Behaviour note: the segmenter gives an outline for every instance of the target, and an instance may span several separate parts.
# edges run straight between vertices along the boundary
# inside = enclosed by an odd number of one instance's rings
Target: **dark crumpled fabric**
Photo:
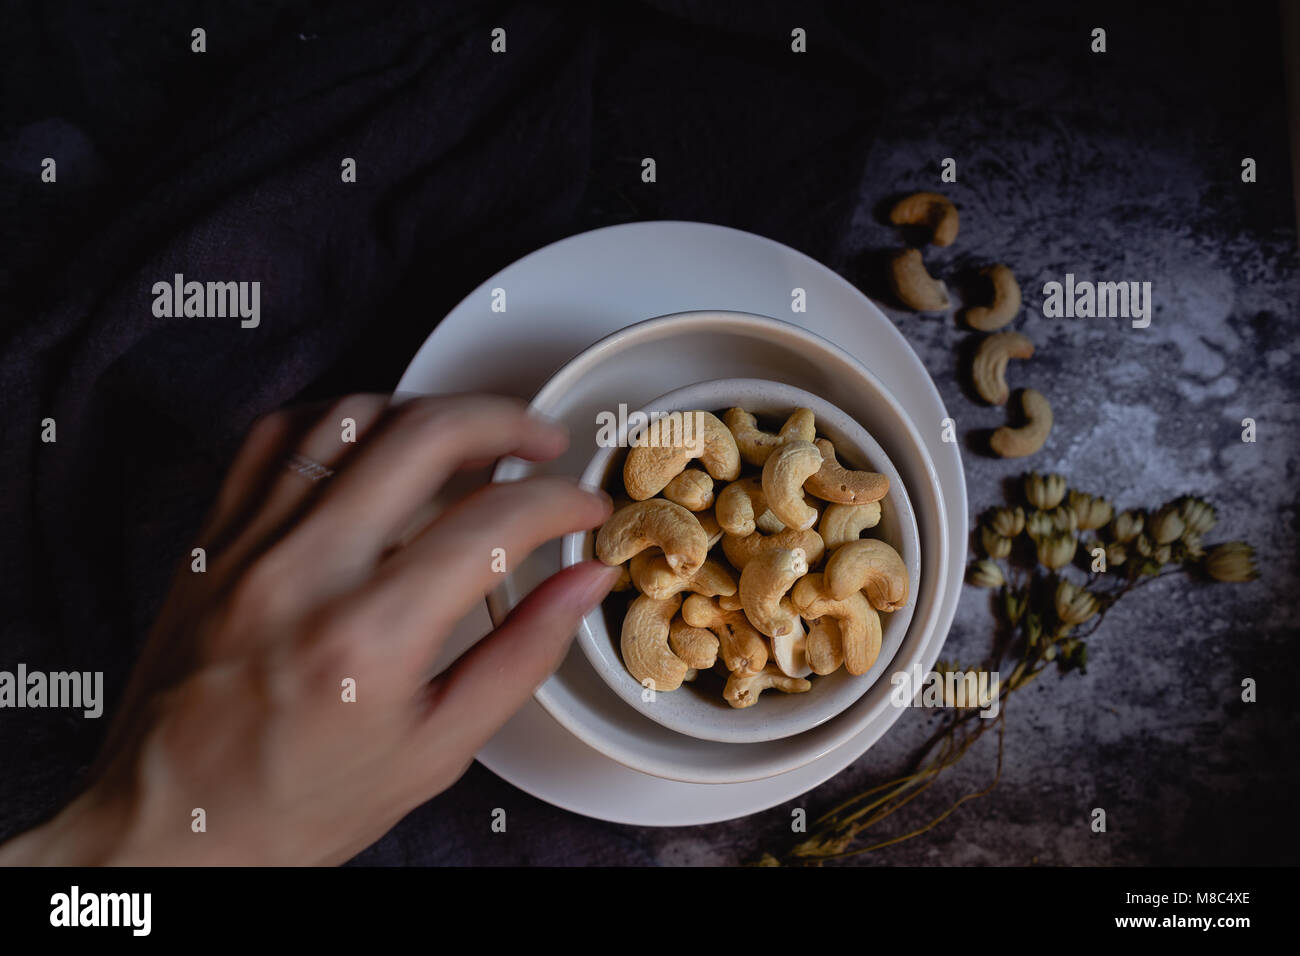
[[[866,6],[849,2],[792,11],[770,3],[364,3],[160,4],[140,0],[96,6],[30,3],[7,13],[0,43],[0,334],[3,340],[0,669],[103,670],[108,710],[98,722],[60,709],[0,713],[0,838],[27,827],[67,800],[96,749],[152,617],[233,452],[253,417],[294,399],[361,389],[388,390],[437,320],[476,284],[526,251],[575,232],[620,221],[669,218],[719,222],[773,237],[825,260],[842,234],[882,91],[863,51],[875,36]],[[261,281],[261,326],[244,330],[237,319],[153,317],[151,285],[177,273],[193,280]],[[369,862],[422,862],[390,837]],[[790,29],[806,28],[820,55],[792,55]],[[640,183],[643,156],[657,159],[658,183]],[[340,182],[342,158],[357,159],[358,182]],[[507,53],[490,52],[490,31],[507,29]],[[39,441],[41,419],[56,419],[57,443]],[[206,29],[207,53],[190,52],[190,30]],[[41,160],[57,160],[57,183],[40,182]]]

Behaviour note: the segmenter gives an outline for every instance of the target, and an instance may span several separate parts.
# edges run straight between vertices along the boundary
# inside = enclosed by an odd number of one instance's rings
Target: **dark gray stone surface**
[[[925,362],[962,434],[972,517],[995,503],[1025,465],[988,458],[971,437],[1001,424],[1003,411],[976,404],[960,380],[959,357],[972,335],[950,317],[921,317],[891,308],[881,284],[881,255],[899,242],[880,214],[889,196],[919,188],[939,188],[938,161],[955,156],[959,182],[943,188],[960,206],[963,227],[955,247],[925,253],[935,273],[950,277],[991,261],[1007,262],[1020,278],[1027,308],[1014,325],[1037,343],[1036,357],[1015,370],[1015,384],[1037,387],[1053,400],[1057,423],[1047,447],[1028,464],[1067,475],[1074,486],[1109,496],[1121,507],[1153,506],[1186,491],[1206,495],[1220,511],[1210,541],[1245,539],[1257,547],[1262,577],[1244,586],[1165,579],[1124,599],[1092,641],[1087,675],[1045,675],[1008,707],[1004,772],[995,793],[967,805],[930,834],[859,860],[879,864],[1295,864],[1300,858],[1288,814],[1296,781],[1297,716],[1291,687],[1297,635],[1296,479],[1300,384],[1294,372],[1299,280],[1279,46],[1271,5],[1201,16],[1173,6],[1135,12],[1095,5],[1069,18],[1024,5],[988,16],[905,5],[881,19],[880,68],[895,86],[871,152],[842,159],[863,169],[856,195],[826,198],[855,207],[831,265],[882,303]],[[477,765],[457,787],[422,808],[358,862],[403,856],[412,862],[496,864],[735,864],[789,845],[791,808],[805,806],[814,817],[849,794],[899,774],[936,722],[925,711],[909,710],[882,741],[836,779],[786,805],[724,825],[669,830],[627,827],[581,819],[520,793]],[[1082,279],[1150,281],[1157,311],[1149,328],[1138,331],[1119,319],[1046,319],[1041,314],[1043,284],[1069,272]],[[990,734],[887,832],[900,832],[991,780],[997,744]],[[986,593],[967,586],[944,654],[970,662],[988,648],[992,619]],[[509,835],[489,835],[487,807],[509,807]],[[1107,54],[1088,53],[1089,31],[1109,26]],[[1239,165],[1245,155],[1257,159],[1259,182],[1242,184]],[[1092,807],[1107,810],[1108,831],[1094,835],[1087,824]],[[1240,703],[1242,678],[1259,681],[1259,702]],[[1245,416],[1258,422],[1258,443],[1240,441]]]

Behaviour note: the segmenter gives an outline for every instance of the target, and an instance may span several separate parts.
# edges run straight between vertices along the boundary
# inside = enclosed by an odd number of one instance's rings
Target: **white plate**
[[[830,339],[866,364],[909,412],[923,436],[941,482],[951,540],[947,586],[937,624],[921,658],[923,670],[934,664],[955,612],[965,558],[966,492],[958,445],[941,441],[941,422],[948,415],[921,362],[889,320],[851,284],[814,260],[771,240],[719,226],[680,222],[651,222],[611,227],[571,237],[530,254],[483,283],[450,313],[424,343],[398,385],[399,393],[427,394],[479,390],[530,397],[555,370],[594,341],[618,329],[654,315],[705,308],[729,309],[779,316]],[[736,784],[688,784],[651,777],[626,768],[590,749],[554,722],[535,701],[530,701],[479,754],[480,761],[514,785],[555,805],[596,818],[639,825],[695,825],[738,817],[776,805],[815,787],[855,760],[884,733],[899,713],[892,709],[847,743],[804,767],[768,779]],[[453,656],[492,628],[485,604],[461,625],[448,643],[446,656]],[[808,312],[790,314],[791,289],[805,289]],[[507,312],[493,312],[494,289],[505,290]]]

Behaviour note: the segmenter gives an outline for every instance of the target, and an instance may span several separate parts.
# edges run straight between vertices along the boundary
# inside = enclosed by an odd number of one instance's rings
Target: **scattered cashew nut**
[[[773,548],[757,556],[747,564],[740,576],[739,593],[742,607],[754,627],[769,637],[784,636],[795,632],[794,609],[782,599],[798,579],[807,574],[809,569],[805,553],[802,549],[785,549]]]
[[[804,502],[803,484],[823,467],[823,456],[817,445],[807,441],[797,440],[780,445],[768,458],[762,471],[762,487],[769,509],[788,528],[798,530],[810,529],[819,517],[817,510]]]
[[[990,280],[993,290],[992,305],[971,307],[966,310],[965,316],[967,324],[976,330],[990,332],[1002,328],[1012,321],[1019,311],[1022,301],[1021,290],[1011,270],[1006,265],[998,264],[981,270],[981,274]]]
[[[1005,458],[1029,456],[1039,450],[1045,442],[1053,426],[1053,413],[1049,402],[1039,391],[1030,388],[1023,391],[1021,398],[1021,404],[1027,421],[1025,425],[1015,428],[1004,426],[997,429],[991,437],[991,446],[998,455]]]
[[[728,428],[713,414],[699,410],[671,413],[659,419],[637,438],[627,456],[624,466],[624,484],[629,497],[638,501],[649,499],[663,490],[669,482],[683,471],[690,460],[698,457],[713,480],[732,481],[739,475],[741,463],[735,440]],[[695,422],[702,423],[697,433]]]
[[[792,592],[793,604],[807,621],[827,616],[837,619],[840,629],[846,670],[851,674],[857,675],[867,672],[878,657],[882,641],[882,632],[878,613],[859,590],[838,601],[825,590],[823,573],[813,573],[799,579]]]
[[[890,211],[890,221],[896,225],[925,225],[931,227],[933,231],[931,242],[938,246],[948,246],[956,239],[959,229],[959,216],[955,205],[943,195],[932,192],[917,192],[898,201]]]
[[[713,667],[717,660],[719,645],[718,638],[709,629],[692,627],[686,623],[679,614],[672,619],[669,632],[669,645],[674,654],[687,664],[690,669],[705,670]]]
[[[662,492],[663,497],[694,512],[704,511],[714,504],[713,479],[702,470],[688,468],[672,479],[664,488]]]
[[[849,542],[835,551],[828,560],[824,574],[825,585],[831,596],[837,600],[845,598],[857,591],[864,591],[872,607],[879,611],[893,612],[904,606],[907,602],[909,587],[908,571],[901,557],[895,549],[881,539],[866,538]]]
[[[816,565],[821,559],[825,550],[821,537],[812,529],[801,530],[787,529],[775,534],[767,535],[756,533],[742,537],[725,534],[722,543],[724,554],[733,567],[743,572],[748,563],[757,555],[773,548],[802,549],[810,566]]]
[[[662,599],[687,591],[711,596],[735,594],[737,586],[734,577],[724,565],[711,559],[706,559],[699,569],[692,573],[679,573],[670,567],[664,555],[647,550],[639,553],[631,559],[630,568],[631,579],[641,593],[657,599]]]
[[[681,686],[689,666],[671,650],[668,643],[671,622],[682,603],[679,595],[661,601],[643,595],[634,600],[629,607],[623,622],[621,636],[621,651],[625,665],[634,678],[644,686],[657,691],[672,691]]]
[[[823,514],[818,529],[827,551],[832,551],[844,544],[859,538],[862,531],[875,526],[880,522],[881,508],[879,500],[862,504],[829,504]]]
[[[749,676],[759,673],[767,663],[769,655],[767,641],[750,623],[742,610],[724,611],[712,598],[692,593],[681,605],[682,618],[689,626],[709,629],[718,637],[720,659],[731,673]]]
[[[722,695],[732,707],[739,709],[749,707],[756,703],[762,691],[768,689],[777,689],[787,693],[802,693],[811,690],[811,683],[807,679],[790,677],[774,665],[769,665],[757,674],[743,676],[734,672],[728,679]]]
[[[827,501],[843,504],[861,504],[878,501],[887,495],[889,488],[889,477],[877,472],[849,470],[839,463],[832,443],[825,439],[817,439],[815,445],[824,460],[818,470],[804,482],[804,486],[810,494]]]
[[[1005,372],[1010,358],[1029,359],[1034,353],[1034,344],[1021,333],[1008,331],[990,335],[981,342],[973,360],[972,377],[975,388],[983,399],[993,405],[1002,405],[1009,399],[1010,391],[1005,379]]]
[[[804,408],[796,408],[776,435],[759,429],[755,416],[738,407],[728,410],[724,415],[724,421],[732,432],[744,462],[761,468],[776,447],[790,440],[812,441],[815,436],[815,420],[812,410]]]
[[[951,306],[945,283],[932,277],[926,269],[921,254],[917,249],[909,248],[895,254],[890,263],[890,276],[891,286],[900,303],[913,310],[921,312],[933,312],[944,311]]]

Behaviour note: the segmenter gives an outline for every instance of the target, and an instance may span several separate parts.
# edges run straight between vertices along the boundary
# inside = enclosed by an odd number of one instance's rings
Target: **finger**
[[[257,496],[256,504],[229,545],[221,549],[214,569],[218,579],[241,568],[272,543],[323,490],[330,477],[315,481],[290,467],[286,459],[290,453],[303,456],[338,472],[389,408],[389,396],[380,394],[354,394],[318,406],[314,419],[306,428],[300,428],[293,444],[283,451],[278,458],[266,463],[269,473],[266,483]]]
[[[516,569],[538,545],[570,532],[588,529],[606,521],[613,506],[606,495],[579,487],[573,480],[554,476],[541,476],[514,482],[493,484],[479,489],[441,515],[408,546],[385,560],[367,593],[376,617],[384,622],[385,652],[400,673],[420,674],[436,656],[442,636],[502,580],[502,572]]]
[[[420,509],[465,461],[511,454],[536,460],[555,457],[567,446],[567,433],[562,426],[535,417],[521,401],[504,397],[476,395],[417,399],[400,406],[375,431],[348,466],[327,483],[311,513],[307,514],[284,545],[304,560],[308,555],[326,576],[349,573],[374,562]]]
[[[198,536],[199,543],[212,551],[231,535],[231,527],[238,527],[247,519],[247,513],[261,500],[258,492],[264,489],[274,477],[279,462],[310,424],[318,418],[322,410],[319,403],[275,410],[258,418],[251,427],[229,468]]]
[[[501,626],[470,649],[429,685],[429,709],[419,727],[421,749],[440,751],[450,746],[462,749],[467,758],[480,750],[561,663],[583,616],[604,598],[618,577],[618,570],[593,561],[569,567],[544,581],[513,610]]]

